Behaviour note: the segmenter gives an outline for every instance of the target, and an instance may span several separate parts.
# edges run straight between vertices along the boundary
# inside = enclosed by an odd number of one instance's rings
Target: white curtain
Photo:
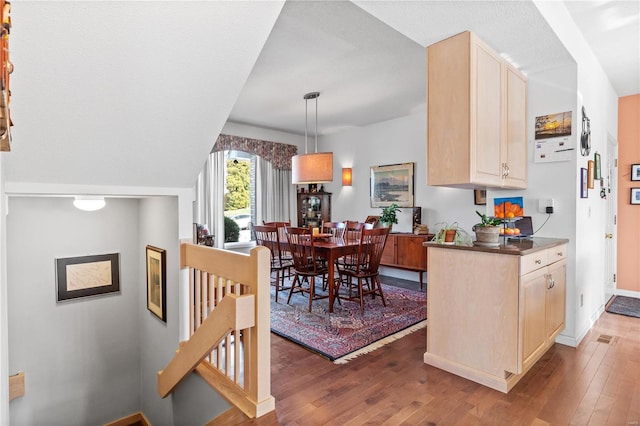
[[[196,183],[196,197],[194,209],[194,222],[206,225],[210,234],[214,234],[214,247],[224,248],[224,211],[225,161],[224,150],[211,153],[200,174]],[[274,169],[271,163],[256,155],[256,221],[258,225],[265,221],[290,221],[290,216],[292,201],[291,171]]]
[[[196,184],[195,216],[194,221],[199,224],[203,224],[207,226],[209,233],[214,235],[214,246],[220,248],[224,248],[224,221],[223,217],[224,209],[224,174],[225,160],[223,151],[212,152],[198,177]]]
[[[290,221],[291,201],[291,171],[274,169],[269,162],[258,156],[256,171],[256,219],[258,223],[274,221]]]

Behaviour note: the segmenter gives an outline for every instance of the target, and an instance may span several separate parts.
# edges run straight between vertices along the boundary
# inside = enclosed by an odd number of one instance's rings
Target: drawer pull
[[[563,256],[563,252],[557,252],[557,256],[562,257]]]
[[[539,259],[536,259],[535,262],[535,264],[540,264],[543,262]]]

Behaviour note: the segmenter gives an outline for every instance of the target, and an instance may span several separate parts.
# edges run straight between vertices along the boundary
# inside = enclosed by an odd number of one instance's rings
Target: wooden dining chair
[[[363,229],[373,229],[373,225],[368,223],[355,221],[350,221],[348,220],[344,222],[345,224],[345,232],[344,237],[347,242],[358,242],[361,238],[361,234]],[[337,266],[348,267],[353,267],[357,264],[360,263],[357,254],[353,253],[342,257],[337,260]]]
[[[380,261],[386,240],[389,232],[389,228],[385,228],[369,229],[362,229],[356,258],[361,260],[350,266],[338,266],[338,272],[341,278],[338,282],[338,288],[336,294],[338,299],[353,300],[359,300],[361,315],[364,311],[364,296],[371,294],[374,299],[377,294],[381,297],[383,305],[386,306],[386,302],[384,296],[379,277],[379,269]],[[348,294],[340,294],[340,287],[344,285],[349,286],[354,280],[357,280],[357,296],[353,296],[350,290]],[[342,279],[343,275],[346,279]]]
[[[293,259],[294,279],[291,286],[287,303],[289,303],[294,292],[309,293],[309,311],[312,311],[312,302],[317,299],[328,298],[328,295],[318,296],[315,291],[315,278],[320,277],[322,282],[326,281],[327,268],[318,259],[315,252],[314,244],[314,240],[311,236],[311,231],[309,228],[287,227],[285,230],[287,237],[288,243]],[[305,282],[307,285],[306,289],[304,286]]]
[[[323,221],[320,232],[324,234],[331,234],[332,237],[337,238],[343,238],[346,230],[346,224],[343,222],[335,222]]]
[[[278,233],[278,239],[280,244],[281,250],[280,254],[281,260],[285,260],[292,263],[292,258],[291,254],[287,248],[287,239],[285,231],[285,228],[291,226],[291,221],[275,221],[267,222],[263,221],[264,226],[276,226]]]
[[[286,256],[279,239],[278,234],[278,228],[274,226],[253,226],[253,230],[257,244],[269,248],[271,252],[271,272],[275,274],[275,281],[273,281],[275,287],[275,300],[278,301],[278,296],[279,292],[290,288],[285,286],[285,277],[291,276],[291,269],[293,266],[293,262],[291,258]]]

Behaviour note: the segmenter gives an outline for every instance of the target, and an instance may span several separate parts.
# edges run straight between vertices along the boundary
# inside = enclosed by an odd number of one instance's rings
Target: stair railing
[[[177,353],[164,370],[158,372],[158,393],[165,398],[192,370],[198,374],[227,400],[250,417],[259,417],[275,409],[275,401],[270,392],[270,251],[264,247],[255,247],[248,255],[184,242],[181,246],[181,269],[189,268],[189,291],[190,307],[189,340],[181,343]]]

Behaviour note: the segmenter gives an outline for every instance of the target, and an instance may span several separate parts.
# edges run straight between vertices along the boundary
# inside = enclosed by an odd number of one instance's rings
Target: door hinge
[[[614,225],[617,225],[617,215],[614,215],[613,222]]]
[[[613,282],[616,283],[616,275],[614,272],[613,277]]]

